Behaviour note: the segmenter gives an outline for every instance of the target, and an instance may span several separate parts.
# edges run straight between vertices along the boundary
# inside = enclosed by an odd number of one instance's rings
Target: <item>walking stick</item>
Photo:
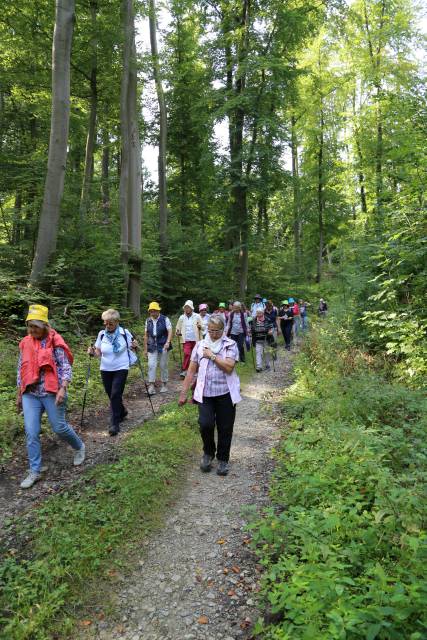
[[[178,338],[179,352],[180,356],[180,360],[181,372],[183,369],[183,364],[182,351],[181,347],[180,336],[177,336]]]
[[[146,390],[147,396],[149,400],[153,414],[155,417],[155,413],[151,397],[148,391],[148,386],[144,376],[143,367],[140,359],[137,355],[137,360],[138,366],[140,370],[142,380],[144,384]]]
[[[85,409],[86,401],[87,394],[89,381],[91,370],[91,358],[93,358],[93,354],[89,354],[89,359],[87,371],[86,376],[85,389],[83,399],[82,411],[81,415],[80,428],[84,427],[83,426],[84,413]]]

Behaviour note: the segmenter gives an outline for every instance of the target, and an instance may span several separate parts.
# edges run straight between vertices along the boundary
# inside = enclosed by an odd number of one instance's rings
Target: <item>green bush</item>
[[[261,518],[250,525],[256,550],[265,569],[261,595],[269,613],[257,625],[255,633],[266,640],[352,640],[357,638],[391,640],[420,640],[427,637],[427,549],[425,528],[427,516],[426,488],[427,470],[427,401],[422,393],[386,381],[367,355],[351,347],[348,331],[332,324],[323,328],[308,344],[297,365],[297,381],[284,400],[285,437],[277,454],[277,465],[271,489],[272,505]]]

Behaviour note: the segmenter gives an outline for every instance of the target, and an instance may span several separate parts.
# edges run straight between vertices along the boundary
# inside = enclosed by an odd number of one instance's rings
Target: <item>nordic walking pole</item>
[[[180,358],[180,362],[181,370],[182,372],[183,366],[182,351],[181,347],[180,336],[177,336],[178,340],[179,350]]]
[[[87,371],[86,376],[85,389],[83,399],[81,418],[80,424],[80,428],[84,427],[83,426],[83,421],[86,402],[87,393],[91,370],[91,360],[94,356],[91,352],[89,355],[89,359]],[[93,348],[92,344],[91,346],[90,344],[91,348]]]
[[[139,369],[140,369],[141,377],[145,387],[148,399],[149,399],[152,411],[155,417],[155,413],[151,397],[148,391],[148,386],[144,376],[142,364],[140,359],[138,355],[137,357],[137,361]]]

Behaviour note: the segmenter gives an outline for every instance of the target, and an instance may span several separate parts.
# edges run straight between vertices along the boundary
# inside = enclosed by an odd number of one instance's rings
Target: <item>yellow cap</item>
[[[42,305],[33,304],[29,306],[28,314],[26,318],[26,322],[34,320],[35,321],[40,321],[48,324],[48,308]]]
[[[158,303],[154,301],[155,302],[151,302],[148,308],[148,311],[154,310],[158,311],[161,311],[161,309]]]

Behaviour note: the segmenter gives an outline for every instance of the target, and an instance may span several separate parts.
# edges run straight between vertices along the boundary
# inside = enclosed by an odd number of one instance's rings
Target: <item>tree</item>
[[[123,0],[123,30],[124,34],[123,55],[123,66],[120,105],[121,135],[120,209],[121,231],[121,251],[122,259],[125,269],[126,298],[125,302],[136,316],[140,316],[141,259],[142,180],[141,169],[141,150],[139,132],[137,77],[135,33],[135,24],[133,0]]]
[[[52,112],[47,174],[46,179],[35,254],[30,277],[30,282],[34,284],[38,282],[53,253],[56,249],[61,201],[63,192],[69,127],[70,103],[70,63],[74,18],[75,4],[74,0],[56,0],[56,8],[52,55]]]

